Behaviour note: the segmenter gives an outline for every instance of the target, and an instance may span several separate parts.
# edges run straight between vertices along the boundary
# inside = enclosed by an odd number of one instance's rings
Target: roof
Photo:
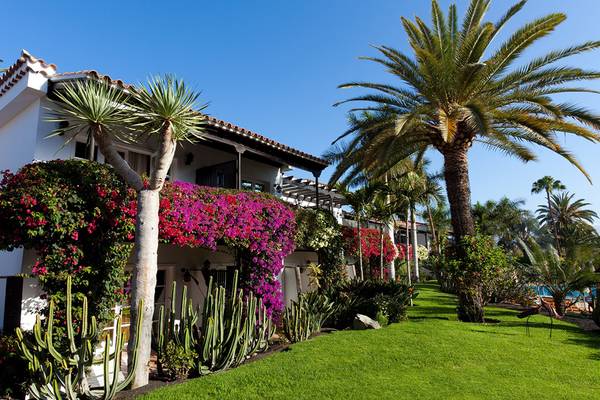
[[[23,50],[20,58],[0,76],[0,97],[13,86],[28,72],[36,72],[41,73],[55,83],[63,81],[81,79],[90,79],[101,80],[127,90],[133,86],[119,79],[114,79],[107,75],[102,74],[94,70],[87,70],[57,73],[56,64],[48,64],[43,60],[35,57]],[[230,132],[237,136],[250,142],[258,143],[268,149],[292,156],[302,166],[314,170],[320,171],[330,165],[326,160],[278,142],[258,133],[220,119],[211,116],[207,116],[208,125],[219,130]]]

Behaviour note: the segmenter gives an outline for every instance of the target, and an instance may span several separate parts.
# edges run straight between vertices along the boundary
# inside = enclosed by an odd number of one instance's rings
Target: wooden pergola
[[[324,184],[305,178],[296,178],[292,176],[283,176],[282,183],[282,195],[288,198],[293,199],[299,202],[305,202],[312,203],[319,208],[340,208],[347,204],[345,197],[336,189]]]

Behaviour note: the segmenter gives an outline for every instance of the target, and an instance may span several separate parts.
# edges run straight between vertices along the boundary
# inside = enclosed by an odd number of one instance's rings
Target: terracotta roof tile
[[[28,71],[40,73],[47,77],[53,76],[56,72],[56,65],[46,63],[43,59],[39,59],[29,54],[26,50],[22,50],[22,54],[16,62],[6,69],[0,77],[0,97],[4,95],[9,90],[25,76]]]

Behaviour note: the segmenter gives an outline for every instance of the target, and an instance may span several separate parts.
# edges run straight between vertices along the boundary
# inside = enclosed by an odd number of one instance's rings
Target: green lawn
[[[501,320],[501,324],[489,325],[464,324],[456,321],[453,297],[439,292],[433,284],[420,285],[420,294],[409,314],[411,320],[374,331],[346,331],[329,334],[293,346],[288,350],[233,370],[163,388],[146,395],[144,399],[291,399],[524,399],[600,399],[600,337],[595,334],[584,333],[578,327],[564,323],[555,326],[552,340],[548,336],[548,317],[532,317],[531,337],[526,335],[524,321],[517,319],[515,311],[493,308],[487,310],[487,317]]]

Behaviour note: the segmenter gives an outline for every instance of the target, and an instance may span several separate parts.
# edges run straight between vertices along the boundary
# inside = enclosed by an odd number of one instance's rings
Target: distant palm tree
[[[377,185],[366,185],[354,191],[350,191],[345,186],[338,185],[337,187],[341,194],[343,194],[348,204],[354,210],[354,216],[357,226],[358,254],[358,261],[359,265],[360,279],[364,280],[363,256],[362,247],[362,236],[361,229],[363,220],[367,211],[368,206],[373,200],[378,191],[380,191],[381,187]]]
[[[408,55],[387,46],[376,47],[382,57],[364,57],[383,66],[400,84],[357,82],[344,83],[341,88],[359,88],[374,91],[339,103],[367,102],[353,110],[370,112],[371,118],[360,121],[337,139],[356,134],[352,142],[360,146],[363,157],[368,160],[366,154],[381,155],[380,165],[391,166],[411,155],[422,156],[428,149],[435,149],[443,156],[445,181],[451,212],[453,231],[458,244],[463,236],[476,233],[472,215],[468,163],[468,152],[474,140],[525,161],[535,160],[536,156],[525,144],[540,145],[562,156],[588,176],[572,154],[563,148],[557,140],[557,133],[574,135],[595,143],[599,141],[600,119],[596,114],[573,104],[557,102],[551,96],[558,93],[594,91],[568,84],[600,78],[600,72],[555,65],[557,61],[600,47],[600,41],[592,41],[544,54],[519,67],[514,65],[529,48],[540,39],[547,36],[566,19],[565,14],[555,13],[537,19],[518,29],[501,44],[491,48],[491,44],[501,30],[525,5],[526,1],[520,1],[512,7],[495,23],[484,21],[491,0],[472,0],[460,28],[455,5],[451,5],[445,16],[435,0],[432,4],[432,21],[429,26],[417,17],[414,22],[402,17],[402,22],[412,53]],[[463,320],[482,322],[483,304],[465,304],[458,309],[474,310],[460,315]],[[480,292],[461,297],[463,302],[479,302]],[[352,157],[361,153],[350,146],[348,155]],[[385,173],[385,167],[378,172]]]
[[[489,200],[484,203],[476,203],[473,207],[473,214],[480,233],[493,237],[497,243],[509,251],[520,251],[520,247],[518,243],[519,239],[524,240],[537,230],[536,221],[530,211],[522,208],[525,203],[523,200],[512,200],[504,196],[498,201]]]
[[[159,197],[179,141],[192,141],[202,135],[204,116],[198,112],[203,108],[196,106],[199,94],[192,91],[182,82],[167,76],[149,80],[146,86],[137,87],[126,92],[102,82],[90,81],[78,81],[60,88],[56,93],[57,99],[52,106],[54,122],[66,122],[64,126],[54,131],[51,135],[67,135],[69,141],[82,133],[94,139],[105,159],[115,170],[137,193],[137,208],[135,238],[135,263],[132,281],[131,333],[130,344],[135,342],[137,305],[143,302],[138,361],[132,386],[139,387],[147,384],[149,377],[148,365],[151,353],[151,338],[157,268]],[[146,141],[150,139],[157,142],[155,162],[147,182],[126,162],[117,150],[115,143]]]
[[[597,212],[587,208],[590,204],[581,199],[574,200],[575,195],[567,192],[556,194],[551,194],[549,206],[541,205],[537,211],[538,217],[542,225],[547,227],[555,225],[559,246],[564,248],[570,240],[581,241],[582,236],[595,236],[596,234],[593,224],[594,220],[598,218]]]
[[[531,191],[532,194],[537,194],[545,191],[547,201],[547,205],[550,210],[550,198],[551,194],[555,191],[559,191],[566,190],[566,186],[559,180],[555,180],[552,176],[544,176],[533,183]],[[557,229],[556,224],[555,217],[551,215],[551,224],[552,232],[554,237],[556,249],[559,255],[561,253]]]

